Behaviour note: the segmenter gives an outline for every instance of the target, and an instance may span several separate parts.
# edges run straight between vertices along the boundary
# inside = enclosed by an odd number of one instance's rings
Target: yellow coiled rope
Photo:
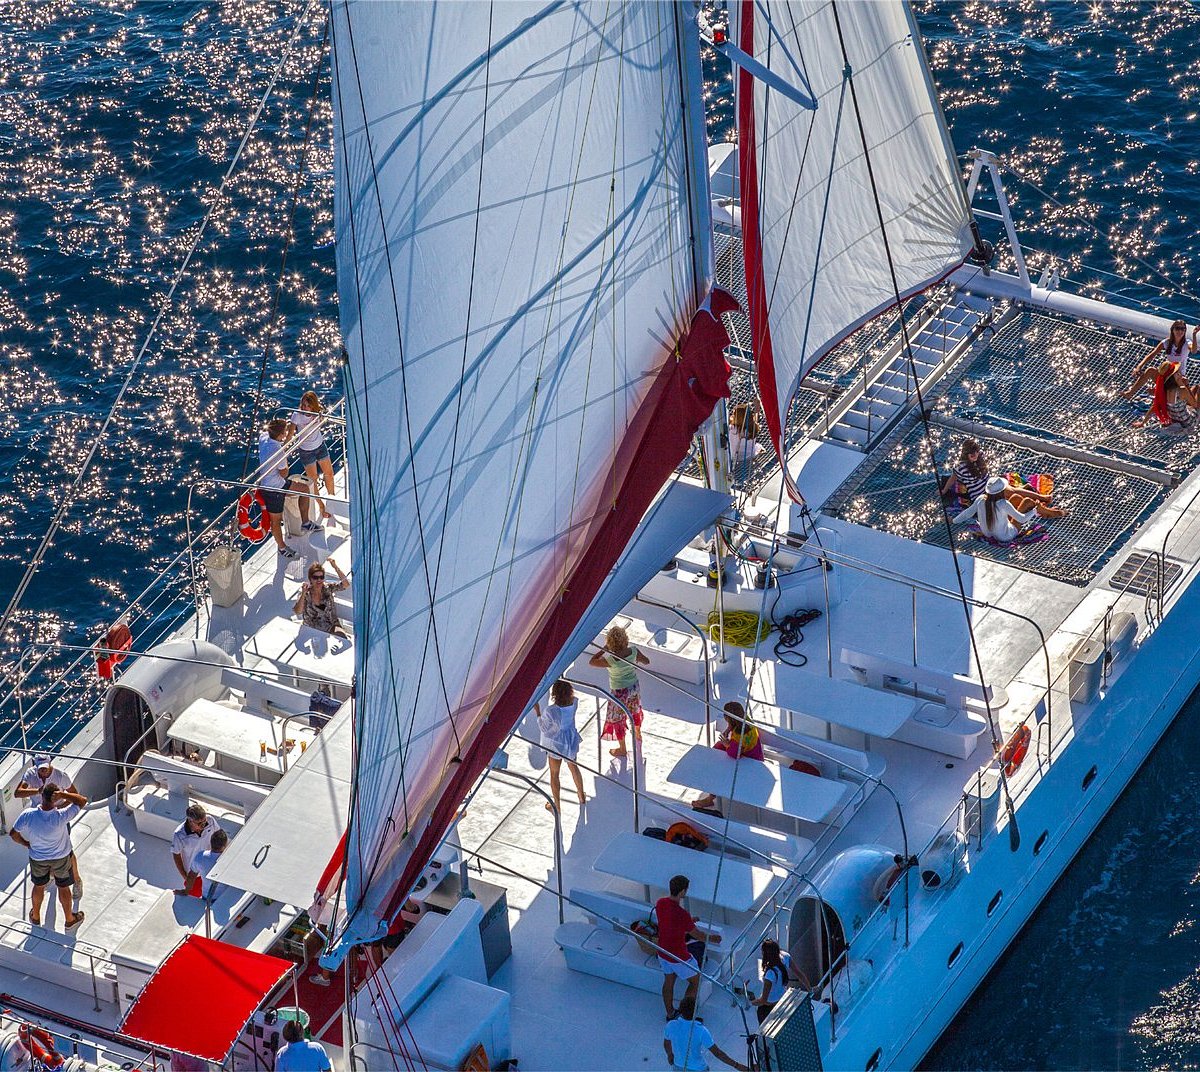
[[[752,647],[771,633],[772,629],[771,623],[752,611],[727,611],[724,615],[724,639],[727,644],[748,648]],[[720,616],[719,611],[713,611],[707,617],[707,631],[712,641],[719,641],[721,633]]]

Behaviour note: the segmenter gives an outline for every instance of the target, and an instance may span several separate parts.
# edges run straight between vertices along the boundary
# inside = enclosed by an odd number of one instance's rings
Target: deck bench
[[[811,850],[813,843],[809,839],[775,829],[730,819],[720,818],[692,809],[686,801],[675,800],[648,793],[644,795],[650,805],[645,812],[645,820],[648,825],[656,825],[665,828],[676,822],[687,822],[708,836],[710,840],[709,852],[719,852],[722,842],[726,843],[729,853],[767,867],[767,861],[788,869],[795,867]]]
[[[977,710],[990,704],[994,711],[1007,703],[1007,695],[1003,689],[980,683],[962,675],[906,663],[870,653],[843,648],[840,658],[867,686],[874,689],[911,695],[915,692],[920,702],[911,717],[893,737],[897,740],[965,760],[976,750],[979,736],[987,729],[986,720]]]

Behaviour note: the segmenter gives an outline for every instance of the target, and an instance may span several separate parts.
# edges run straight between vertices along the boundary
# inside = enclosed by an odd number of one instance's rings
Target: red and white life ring
[[[1011,735],[1001,754],[1001,760],[1004,765],[1004,772],[1006,776],[1010,776],[1018,769],[1028,752],[1032,734],[1027,724],[1022,724]]]
[[[259,489],[244,492],[238,500],[237,509],[237,522],[240,533],[252,543],[259,543],[266,537],[269,531],[269,522],[264,497]],[[259,508],[259,516],[257,522],[252,521],[250,511],[255,502]]]
[[[109,680],[113,677],[114,668],[125,659],[132,646],[132,634],[126,622],[119,622],[110,628],[99,647],[106,650],[97,655],[97,672],[102,679]]]
[[[64,1064],[65,1058],[55,1048],[53,1036],[46,1030],[27,1024],[21,1024],[18,1030],[18,1036],[22,1045],[28,1050],[35,1063],[35,1067],[58,1068]]]

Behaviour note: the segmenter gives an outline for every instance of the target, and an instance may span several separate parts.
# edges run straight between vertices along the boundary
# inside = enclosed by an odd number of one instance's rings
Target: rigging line
[[[1162,271],[1134,253],[1129,257],[1168,285],[1163,289],[1163,293],[1177,293],[1194,302],[1200,302],[1200,297],[1186,288],[1179,285]],[[1010,160],[1006,159],[1003,165],[1016,176],[1019,181],[1024,182],[1046,199],[1069,213],[1073,212],[1073,208],[1063,202],[1022,173]],[[1087,219],[1072,214],[1071,220],[1081,224],[1092,231],[1099,238],[1107,244],[1107,238],[1098,226]]]
[[[402,423],[409,453],[413,504],[416,517],[416,530],[421,556],[421,567],[429,608],[429,616],[413,707],[418,705],[425,676],[424,670],[429,654],[429,640],[431,636],[442,694],[457,745],[461,748],[443,668],[435,602],[430,571],[419,482],[417,478],[408,390],[408,371],[405,357],[404,336],[385,209],[376,164],[376,154],[357,57],[350,7],[347,1],[343,6],[348,41],[358,95],[364,121],[363,134],[379,218],[383,252],[395,318],[403,415]],[[364,348],[364,369],[366,361]]]
[[[780,272],[795,213],[796,205],[813,134],[819,114],[819,107],[810,114],[809,125],[801,160],[797,173],[786,224],[781,242],[779,258],[767,303],[766,315],[769,322],[775,295],[780,279]],[[807,74],[803,53],[799,46],[799,35],[794,18],[792,5],[788,4],[786,8],[802,66],[805,67],[805,81],[811,87]],[[837,123],[840,127],[842,103],[840,98]],[[844,78],[841,93],[844,99],[845,85]],[[833,168],[831,159],[831,181]],[[837,138],[835,133],[835,148],[837,143]],[[762,201],[760,196],[760,207]]]
[[[936,478],[937,461],[928,414],[915,364],[907,320],[903,309],[895,264],[874,174],[866,132],[851,71],[849,76],[851,96],[870,185],[896,303],[897,313],[917,397],[917,408],[921,418],[930,467]],[[952,522],[945,499],[939,495],[939,504],[946,531],[971,649],[978,671],[983,693],[989,731],[995,752],[998,756],[1004,746],[988,694],[984,668],[975,634]],[[998,764],[997,770],[1009,817],[1010,843],[1014,850],[1019,845],[1020,835],[1017,827],[1015,808],[1002,764]],[[841,26],[836,0],[831,3],[843,58],[849,70],[850,63]]]
[[[471,264],[467,293],[467,305],[463,335],[463,343],[458,386],[455,396],[455,410],[448,472],[446,478],[446,496],[438,542],[437,562],[434,570],[433,589],[435,600],[438,589],[451,505],[454,495],[454,478],[457,461],[457,451],[466,381],[467,356],[471,335],[471,318],[474,307],[474,289],[478,264],[480,228],[485,160],[487,156],[487,142],[491,83],[490,73],[493,50],[494,0],[489,3],[487,34],[488,47],[484,71],[484,94],[481,121],[479,169],[476,195]],[[461,753],[462,747],[455,728],[456,748]]]
[[[307,118],[305,124],[296,179],[293,187],[273,302],[267,328],[267,336],[261,359],[251,418],[247,431],[247,439],[241,478],[247,480],[254,446],[257,441],[257,432],[264,395],[265,377],[276,332],[288,258],[294,237],[294,226],[301,188],[307,168],[312,126],[317,102],[323,60],[327,53],[330,17],[327,10],[323,39],[314,70]]]
[[[571,192],[565,207],[553,286],[548,298],[536,373],[521,437],[521,443],[508,492],[506,519],[518,488],[523,485],[532,450],[540,392],[539,388],[547,356],[547,346],[560,290],[565,281],[563,270],[570,224],[573,217],[586,139],[596,95],[596,89],[604,51],[604,36],[611,16],[609,3],[606,7],[592,66],[592,77],[586,109],[576,135],[578,144],[570,188]],[[509,603],[512,592],[512,567],[515,561],[520,520],[524,498],[518,498],[516,515],[514,519],[507,578],[503,597],[498,637],[502,637],[508,621]],[[486,605],[503,551],[503,540],[496,545],[484,597]],[[488,685],[487,694],[481,702],[481,710],[490,708],[499,685],[495,677],[496,664],[494,657],[491,663],[492,678]],[[471,657],[472,663],[482,635],[483,621],[481,617],[472,642]],[[464,680],[463,689],[464,695],[469,683]]]
[[[213,198],[158,310],[129,368],[118,392],[91,444],[70,487],[61,495],[55,514],[25,570],[0,619],[0,638],[4,635],[78,493],[104,439],[167,312],[207,229],[208,224],[222,200],[220,196],[232,175],[273,91],[286,62],[291,56],[308,15],[317,0],[307,0],[305,8],[297,18],[283,52],[272,73],[268,84],[216,189],[217,196]]]
[[[363,457],[362,474],[356,466],[354,472],[357,488],[354,496],[377,531],[382,529],[372,482],[370,402],[365,386],[362,392],[362,420],[349,421],[350,412],[359,413],[359,393],[355,390],[352,367],[347,359],[343,370],[345,407],[351,436],[350,443],[358,445],[356,453]],[[390,625],[388,589],[388,574],[384,566],[380,541],[367,541],[368,551],[363,557],[364,569],[359,571],[362,591],[365,595],[362,621],[366,626],[360,647],[362,672],[365,684],[369,663],[371,626],[374,621],[375,586],[372,582],[372,564],[378,569],[380,594],[384,604],[383,615],[385,626]],[[351,245],[356,307],[359,313],[361,355],[364,371],[366,367],[366,344],[362,321],[363,297],[358,241],[358,230],[349,169],[350,151],[342,131],[342,155],[344,182],[347,193],[347,218]],[[396,677],[395,657],[390,644],[386,648],[386,661],[398,742],[404,737],[399,722],[401,708]],[[361,833],[354,823],[364,779],[354,778],[352,784],[347,833],[347,847],[350,843],[350,834],[360,837]],[[411,825],[407,805],[405,763],[397,764],[398,780],[391,804],[393,810],[399,793],[407,829]],[[339,100],[344,100],[335,39],[331,52],[331,76]],[[356,697],[355,744],[361,754],[359,735],[364,724],[358,706],[366,697]],[[378,790],[382,784],[381,776],[374,779],[373,789]],[[336,37],[336,22],[331,19],[331,37]]]

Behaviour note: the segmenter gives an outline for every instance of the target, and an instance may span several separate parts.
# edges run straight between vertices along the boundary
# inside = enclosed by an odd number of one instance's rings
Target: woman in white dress
[[[987,481],[984,494],[975,499],[973,504],[953,519],[957,525],[972,519],[976,520],[983,535],[999,543],[1007,543],[1016,538],[1037,515],[1036,506],[1024,512],[1017,510],[1008,500],[1005,494],[1008,488],[1008,482],[1002,477],[993,477]]]
[[[576,726],[577,702],[572,686],[563,679],[551,685],[550,702],[544,711],[538,703],[534,708],[539,727],[541,747],[547,751],[550,774],[550,782],[553,805],[546,803],[547,810],[560,810],[560,772],[562,761],[566,761],[575,786],[579,803],[583,804],[586,799],[581,773],[575,761],[581,742],[581,737]]]

